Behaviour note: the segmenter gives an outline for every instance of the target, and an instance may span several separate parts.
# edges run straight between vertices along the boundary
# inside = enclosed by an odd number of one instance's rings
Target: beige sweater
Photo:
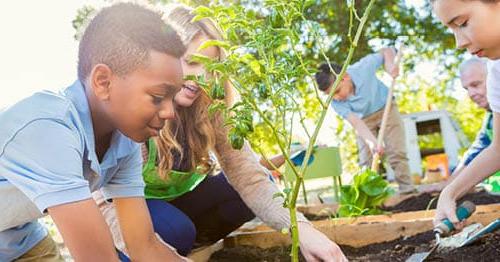
[[[230,183],[239,194],[245,203],[254,213],[258,217],[265,223],[276,230],[280,230],[284,228],[288,228],[290,224],[289,210],[283,207],[283,203],[284,199],[280,197],[272,197],[280,190],[269,178],[270,172],[261,166],[258,160],[247,142],[240,151],[232,148],[227,139],[227,130],[221,127],[216,134],[216,154],[219,162]],[[298,221],[305,222],[309,222],[300,212],[297,216]],[[213,126],[223,126],[221,124]]]

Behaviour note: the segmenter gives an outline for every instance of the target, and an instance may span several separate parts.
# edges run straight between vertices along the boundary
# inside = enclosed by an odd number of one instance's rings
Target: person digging
[[[351,124],[357,135],[357,142],[359,153],[359,162],[361,166],[370,166],[375,155],[381,156],[385,154],[390,165],[395,171],[395,176],[399,189],[398,194],[407,194],[416,192],[410,174],[406,150],[404,129],[402,119],[396,103],[390,94],[388,87],[377,78],[376,73],[380,66],[384,65],[384,70],[394,78],[399,75],[399,67],[395,64],[396,50],[391,47],[386,47],[375,53],[366,56],[354,64],[348,67],[346,72],[334,93],[334,97],[331,106],[340,116]],[[337,64],[322,63],[315,76],[318,87],[323,93],[328,94],[333,91],[332,86],[341,70],[341,66]],[[387,101],[390,101],[390,107],[386,114],[385,132],[382,139],[383,143],[378,143],[376,137],[381,129],[384,111]]]

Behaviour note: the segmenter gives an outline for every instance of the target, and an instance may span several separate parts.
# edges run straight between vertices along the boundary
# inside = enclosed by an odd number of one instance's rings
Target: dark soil
[[[427,193],[414,197],[413,197],[403,201],[395,206],[391,207],[384,207],[383,210],[393,212],[391,213],[396,213],[412,211],[425,210],[427,209],[429,204],[431,203],[429,209],[435,209],[437,204],[438,194],[432,194]],[[477,205],[482,205],[489,204],[500,203],[500,196],[491,195],[485,191],[481,191],[479,192],[469,193],[457,202],[460,203],[467,200],[472,202]]]
[[[384,211],[392,213],[397,213],[430,209],[435,209],[437,204],[439,193],[426,193],[407,199],[398,204],[394,206],[380,208]],[[477,205],[482,205],[500,203],[500,196],[490,194],[485,191],[480,191],[478,192],[470,193],[458,201],[460,203],[467,200],[471,201]],[[305,216],[308,220],[313,221],[325,220],[328,219],[336,217],[334,214],[327,215],[323,214],[319,215],[306,213]]]
[[[429,251],[435,241],[431,231],[408,238],[401,238],[393,241],[356,248],[345,246],[341,247],[344,253],[350,261],[404,261],[414,253]],[[434,253],[427,261],[500,261],[500,233],[498,232],[486,235],[471,245],[450,251],[446,253]],[[290,261],[289,254],[290,248],[279,247],[270,249],[262,249],[254,247],[237,247],[233,248],[227,248],[214,254],[209,261],[224,262],[234,261],[243,262],[266,261],[270,262],[285,261]]]

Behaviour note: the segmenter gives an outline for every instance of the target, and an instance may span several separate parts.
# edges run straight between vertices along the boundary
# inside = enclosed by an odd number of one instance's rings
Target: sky
[[[78,9],[87,3],[97,6],[103,1],[91,0],[52,0],[48,1],[28,0],[18,1],[0,1],[0,31],[2,35],[0,42],[0,108],[12,103],[21,98],[41,89],[58,90],[70,85],[76,78],[76,65],[78,49],[78,43],[73,39],[74,32],[71,22],[75,17]]]
[[[38,90],[46,89],[51,90],[58,90],[70,85],[76,78],[76,68],[78,48],[78,44],[73,37],[75,33],[71,21],[75,18],[77,10],[86,4],[98,7],[103,5],[103,0],[52,0],[48,1],[30,0],[21,0],[17,1],[0,1],[0,31],[2,35],[0,42],[0,109]],[[418,6],[422,4],[424,0],[407,0]],[[432,72],[432,69],[427,66],[421,66],[422,70]]]

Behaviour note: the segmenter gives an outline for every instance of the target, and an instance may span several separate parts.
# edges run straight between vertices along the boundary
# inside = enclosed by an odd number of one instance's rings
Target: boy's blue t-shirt
[[[361,118],[368,116],[383,108],[385,105],[388,93],[388,87],[377,78],[376,73],[377,69],[383,64],[383,56],[379,53],[374,53],[363,58],[356,63],[348,67],[347,72],[351,78],[354,85],[354,94],[343,101],[335,100],[332,101],[332,106],[339,115],[345,119],[351,112]]]
[[[92,198],[91,192],[100,189],[106,198],[144,196],[144,183],[141,176],[142,160],[140,146],[116,130],[113,135],[110,146],[100,164],[95,153],[93,126],[83,85],[78,81],[59,93],[43,91],[33,95],[0,112],[1,131],[0,136],[0,199],[2,199],[2,193],[13,187],[17,188],[33,202],[41,213],[50,207]],[[9,261],[24,254],[46,236],[47,232],[34,216],[32,222],[5,230],[0,232],[0,261]],[[8,221],[11,217],[2,217]]]

